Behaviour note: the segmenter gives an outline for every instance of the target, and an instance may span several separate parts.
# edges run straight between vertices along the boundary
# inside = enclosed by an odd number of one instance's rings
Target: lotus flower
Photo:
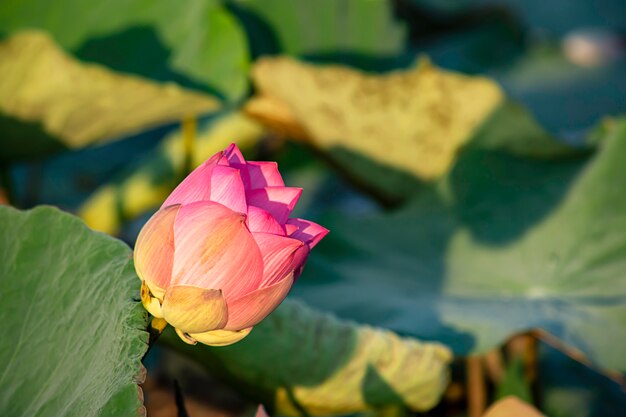
[[[142,282],[142,302],[150,313],[175,327],[178,334],[186,343],[194,344],[198,341],[210,345],[228,345],[244,338],[252,328],[274,310],[286,296],[295,280],[299,275],[311,249],[329,232],[311,221],[289,217],[301,193],[301,188],[285,187],[276,163],[245,161],[236,145],[232,144],[228,149],[215,155],[196,169],[176,188],[142,229],[137,240],[134,256],[136,270]]]

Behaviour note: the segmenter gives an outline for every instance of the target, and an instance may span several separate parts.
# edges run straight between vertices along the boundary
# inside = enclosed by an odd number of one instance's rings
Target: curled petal
[[[150,332],[155,331],[161,334],[168,324],[166,320],[162,318],[154,317],[153,317],[150,323]]]
[[[306,262],[310,253],[310,249],[308,245],[305,244],[300,248],[298,250],[294,255],[293,263],[294,265],[294,283],[302,273]]]
[[[180,209],[180,204],[161,209],[154,214],[143,227],[137,239],[134,252],[134,263],[138,275],[146,284],[155,297],[162,301],[165,288],[169,285],[172,273],[175,246],[174,237],[174,225],[177,214]]]
[[[294,226],[297,228],[295,229],[288,227],[288,236],[302,241],[312,248],[324,237],[328,234],[329,230],[313,222],[307,220],[296,218],[292,218],[287,221],[287,225]]]
[[[180,210],[174,226],[176,249],[171,283],[192,285],[204,288],[222,289],[225,299],[234,299],[259,287],[263,277],[263,262],[260,251],[255,240],[245,225],[245,215],[233,211],[220,204],[211,202],[199,202],[184,206]]]
[[[210,200],[211,192],[211,179],[213,171],[218,162],[222,157],[222,152],[218,153],[202,164],[187,176],[175,189],[163,203],[162,208],[176,204],[187,204],[198,201],[206,201]]]
[[[283,236],[285,235],[285,231],[282,225],[278,223],[274,217],[271,214],[264,210],[254,206],[248,206],[248,215],[247,219],[248,227],[251,232],[258,232],[269,233]]]
[[[212,176],[210,180],[211,184],[210,196],[210,200],[221,204],[229,208],[234,211],[241,213],[247,213],[247,208],[245,190],[239,170],[235,168],[218,165],[213,170]]]
[[[162,309],[160,301],[152,294],[145,281],[142,281],[140,292],[142,303],[146,309],[150,314],[156,318],[162,319],[163,317]]]
[[[195,345],[197,344],[197,340],[196,340],[190,336],[190,335],[179,329],[175,328],[175,330],[180,339],[184,342],[190,345]]]
[[[256,189],[268,187],[284,187],[284,182],[280,173],[276,162],[265,162],[249,161],[247,164],[247,169],[250,180],[250,189]]]
[[[266,187],[264,188],[252,190],[247,193],[247,200],[248,204],[263,209],[271,214],[280,224],[285,224],[291,212],[295,206],[302,192],[302,188],[288,187]]]
[[[193,286],[181,285],[173,285],[167,289],[162,306],[163,318],[174,327],[188,333],[204,332],[223,328],[228,319],[228,312],[226,303],[220,290],[212,289],[206,289]]]
[[[304,243],[296,239],[265,233],[252,233],[259,247],[262,255],[264,267],[263,272],[263,280],[258,288],[269,286],[280,280],[291,273],[296,268],[301,264],[302,256],[296,256],[301,248],[306,248]]]
[[[239,331],[223,330],[217,330],[201,333],[196,333],[187,335],[195,340],[207,345],[214,346],[226,346],[238,342],[247,336],[252,331],[252,326]]]
[[[294,281],[298,279],[302,272],[310,251],[309,246],[305,245],[298,250],[294,256],[294,264],[297,265],[294,270]]]
[[[287,295],[293,283],[293,273],[291,273],[272,285],[252,292],[238,299],[228,303],[228,308],[231,313],[228,321],[225,327],[226,330],[235,330],[256,325],[274,310],[284,299]]]

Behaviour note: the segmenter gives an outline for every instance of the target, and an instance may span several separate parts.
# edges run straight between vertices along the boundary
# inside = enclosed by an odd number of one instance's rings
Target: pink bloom
[[[310,221],[289,217],[301,193],[301,188],[285,187],[276,163],[245,161],[236,145],[232,144],[226,151],[218,153],[196,169],[176,188],[142,229],[137,240],[134,257],[136,270],[142,282],[142,301],[147,310],[156,317],[163,319],[173,326],[184,341],[194,344],[198,341],[211,345],[227,345],[242,339],[285,298],[313,247],[327,234],[328,230]]]

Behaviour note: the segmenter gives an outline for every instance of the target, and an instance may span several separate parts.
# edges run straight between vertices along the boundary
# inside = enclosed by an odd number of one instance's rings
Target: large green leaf
[[[586,164],[580,158],[557,162],[520,159],[495,152],[476,150],[464,154],[438,192],[422,196],[403,212],[395,215],[360,219],[338,216],[321,223],[333,231],[312,256],[305,274],[294,292],[315,306],[332,309],[340,316],[387,327],[402,333],[443,341],[453,346],[457,353],[480,352],[495,346],[515,332],[534,327],[543,328],[588,356],[597,365],[626,372],[626,359],[623,342],[626,338],[626,241],[626,122],[615,125],[595,157]]]
[[[288,300],[260,324],[242,341],[226,347],[190,346],[183,343],[173,331],[165,332],[161,340],[211,368],[227,376],[240,387],[247,388],[252,397],[274,407],[281,415],[343,415],[363,410],[393,406],[406,406],[414,410],[426,410],[434,406],[447,386],[448,378],[448,366],[452,355],[448,348],[437,343],[425,343],[409,338],[401,338],[391,332],[338,320],[333,316],[315,311],[297,302]]]
[[[47,31],[65,48],[83,59],[100,63],[119,71],[137,74],[161,81],[173,81],[188,87],[195,87],[216,92],[230,99],[236,99],[242,96],[247,88],[246,74],[248,63],[248,54],[245,36],[235,19],[223,8],[218,0],[192,0],[183,3],[175,0],[150,1],[134,0],[117,0],[95,3],[76,0],[64,0],[52,2],[44,0],[11,0],[0,3],[0,33],[8,34],[24,28],[39,28]]]
[[[88,229],[79,219],[50,207],[40,207],[24,213],[7,207],[0,207],[0,315],[4,335],[0,341],[0,416],[137,416],[143,408],[141,392],[136,383],[143,381],[141,359],[147,349],[146,314],[138,300],[139,284],[132,266],[130,249],[120,241]]]
[[[360,0],[318,0],[313,2],[305,0],[294,0],[287,2],[280,0],[233,0],[231,4],[248,31],[252,48],[255,55],[281,52],[295,55],[353,61],[359,57],[396,55],[403,49],[405,30],[402,24],[394,18],[391,3],[386,0],[371,0],[364,2]]]

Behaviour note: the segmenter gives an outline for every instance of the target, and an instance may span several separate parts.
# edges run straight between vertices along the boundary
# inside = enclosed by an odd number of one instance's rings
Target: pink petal
[[[298,279],[302,272],[307,259],[310,252],[309,246],[305,245],[300,249],[298,250],[294,256],[294,264],[298,266],[294,270],[294,283]]]
[[[289,236],[298,230],[298,226],[289,223],[290,218],[285,225],[285,227],[286,235]]]
[[[220,204],[206,201],[189,204],[182,207],[177,215],[174,227],[175,248],[172,283],[194,285],[202,288],[221,289],[226,300],[231,300],[253,291],[259,287],[263,279],[263,258],[255,240],[245,225],[245,215],[235,212]]]
[[[329,230],[313,222],[306,220],[297,218],[287,219],[287,233],[290,237],[301,240],[309,246],[309,248],[313,248],[324,237],[328,234]],[[289,226],[289,225],[297,227],[297,229],[293,231]]]
[[[248,191],[247,198],[248,205],[252,205],[263,209],[272,214],[277,221],[282,224],[286,222],[291,212],[295,206],[302,192],[302,188],[288,187],[265,187],[265,188]]]
[[[210,200],[221,204],[239,213],[247,213],[247,208],[245,190],[239,170],[235,168],[219,165],[213,168],[211,180]]]
[[[272,285],[252,292],[240,298],[228,303],[228,321],[224,329],[229,330],[238,330],[250,327],[256,325],[274,310],[284,299],[287,295],[293,283],[293,276],[290,274]]]
[[[211,191],[211,178],[213,170],[223,155],[220,151],[198,167],[185,178],[174,190],[165,201],[161,207],[162,208],[176,204],[187,204],[192,202],[209,200]]]
[[[276,221],[271,214],[264,210],[254,206],[248,206],[248,216],[247,221],[248,227],[251,232],[259,232],[268,233],[285,236],[285,231],[282,225]]]
[[[255,189],[269,187],[284,187],[284,182],[278,168],[277,162],[265,162],[249,161],[247,164],[247,170],[250,177],[250,188]]]
[[[224,152],[224,158],[228,161],[228,165],[236,167],[247,164],[241,152],[235,143],[232,143]]]
[[[250,184],[250,178],[248,173],[247,164],[245,160],[238,147],[233,143],[224,151],[224,155],[220,161],[218,165],[229,166],[233,168],[239,169],[242,181],[246,190],[251,189]]]
[[[257,413],[256,411],[255,417],[269,417],[269,416],[265,410],[264,406],[260,404],[257,409]]]
[[[301,263],[301,256],[295,257],[300,248],[306,248],[303,242],[296,239],[265,233],[252,233],[253,236],[257,243],[262,255],[264,265],[263,274],[263,280],[260,286],[263,287],[271,285],[293,272]]]
[[[145,281],[152,293],[161,300],[170,281],[172,273],[175,246],[174,237],[174,222],[181,206],[176,205],[161,209],[152,216],[141,230],[137,239],[134,252],[134,261],[136,270],[140,278]]]

